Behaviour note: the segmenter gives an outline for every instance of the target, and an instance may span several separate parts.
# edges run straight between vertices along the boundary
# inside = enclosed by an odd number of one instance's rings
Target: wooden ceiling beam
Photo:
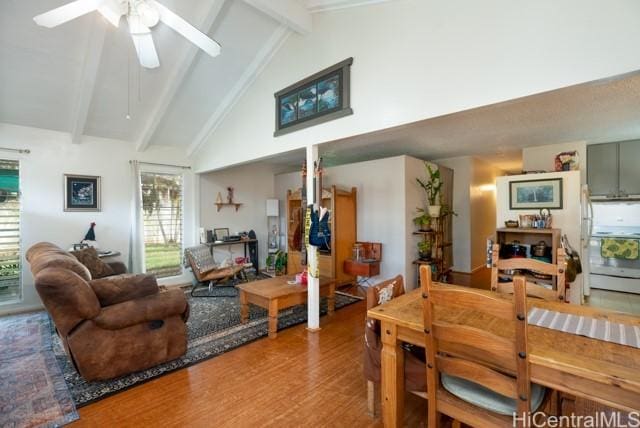
[[[294,31],[301,34],[306,34],[312,32],[312,17],[310,12],[298,0],[243,0],[247,3],[271,17],[282,24],[285,25]]]
[[[80,143],[84,132],[91,103],[95,89],[105,39],[107,24],[100,15],[97,14],[91,26],[91,33],[87,45],[78,92],[76,98],[73,109],[71,127],[70,125],[71,142],[75,144]]]

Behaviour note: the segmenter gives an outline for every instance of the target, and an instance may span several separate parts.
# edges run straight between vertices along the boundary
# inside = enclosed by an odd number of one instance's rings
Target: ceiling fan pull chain
[[[129,120],[131,119],[130,110],[130,67],[131,49],[129,47],[127,50],[127,113],[125,117],[128,121]]]
[[[141,103],[141,68],[142,68],[139,62],[138,63],[138,68],[137,66],[138,74],[137,82],[138,88],[137,86],[138,99],[138,103]]]

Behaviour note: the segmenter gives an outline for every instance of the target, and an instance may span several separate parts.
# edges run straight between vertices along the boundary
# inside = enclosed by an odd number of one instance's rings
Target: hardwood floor
[[[303,324],[279,332],[276,340],[261,339],[212,359],[161,377],[79,409],[80,420],[69,426],[75,427],[175,427],[179,426],[200,427],[307,427],[381,427],[379,394],[376,400],[377,415],[375,419],[367,415],[366,384],[363,376],[362,363],[365,305],[363,301],[337,311],[332,317],[321,317],[321,331],[317,333],[308,332]],[[405,425],[409,427],[425,427],[427,401],[407,393],[405,411]],[[607,408],[580,399],[565,404],[565,412],[588,414]]]
[[[240,427],[251,426],[296,427],[300,426],[369,427],[382,427],[379,418],[373,419],[366,413],[366,384],[362,372],[362,360],[365,302],[360,302],[339,310],[331,317],[321,317],[322,330],[318,333],[310,333],[301,325],[279,332],[276,340],[262,339],[202,363],[180,370],[79,409],[80,419],[72,427],[120,426],[191,426],[229,426]],[[407,397],[407,426],[421,426],[426,414],[426,402],[417,397]]]

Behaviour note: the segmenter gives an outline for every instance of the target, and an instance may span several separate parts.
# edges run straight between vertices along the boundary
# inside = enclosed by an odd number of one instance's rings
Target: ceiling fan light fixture
[[[149,28],[151,28],[158,24],[160,19],[160,15],[158,10],[144,2],[142,2],[137,5],[137,11],[140,17],[140,19],[143,25]]]

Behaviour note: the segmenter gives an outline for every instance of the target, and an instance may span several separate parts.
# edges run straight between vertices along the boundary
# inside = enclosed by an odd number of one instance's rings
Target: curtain
[[[137,161],[131,161],[132,196],[131,207],[131,228],[129,242],[129,272],[136,273],[142,273],[144,270],[144,249],[143,226],[142,199],[141,186],[140,163]]]

